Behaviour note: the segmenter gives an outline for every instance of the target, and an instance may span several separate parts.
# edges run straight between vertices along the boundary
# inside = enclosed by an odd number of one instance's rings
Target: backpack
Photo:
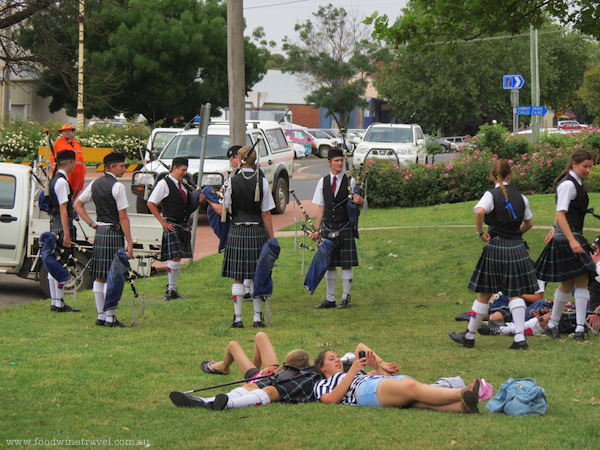
[[[538,386],[534,379],[524,378],[515,380],[510,378],[506,382],[502,384],[497,394],[488,403],[486,409],[490,412],[504,412],[505,414],[517,416],[522,415],[544,415],[548,409],[547,401],[544,389]]]

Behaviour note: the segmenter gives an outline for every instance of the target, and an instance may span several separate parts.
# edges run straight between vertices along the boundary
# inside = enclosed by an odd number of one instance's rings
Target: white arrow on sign
[[[253,92],[248,92],[248,96],[251,100],[254,107],[257,108],[261,108],[265,102],[268,95],[268,92],[264,92],[252,91]]]

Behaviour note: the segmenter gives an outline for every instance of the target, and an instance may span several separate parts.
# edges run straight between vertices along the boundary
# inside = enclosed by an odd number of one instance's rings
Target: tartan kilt
[[[549,282],[560,282],[577,278],[588,273],[590,271],[595,271],[595,265],[589,253],[590,247],[587,241],[579,231],[573,231],[574,236],[583,248],[584,252],[580,254],[575,254],[572,250],[566,237],[560,228],[561,227],[557,227],[551,241],[546,245],[535,266],[537,277],[542,280]]]
[[[313,389],[315,384],[320,378],[318,374],[313,372],[309,372],[304,376],[277,383],[268,378],[256,381],[256,385],[261,389],[268,386],[274,386],[282,398],[283,403],[305,403],[315,401]]]
[[[122,232],[112,230],[110,226],[98,226],[95,234],[90,271],[92,278],[107,278],[112,261],[116,252],[120,249],[124,248],[125,244],[124,236]]]
[[[267,231],[264,225],[256,226],[250,226],[242,225],[238,226],[232,225],[228,234],[222,269],[222,276],[225,277],[239,280],[246,279],[254,279],[256,267],[263,245],[269,240]]]
[[[535,293],[539,288],[533,263],[522,239],[510,239],[493,237],[486,245],[469,282],[468,288],[474,292],[493,293],[501,291],[508,297],[516,297],[526,294]]]
[[[63,230],[62,223],[60,218],[56,219],[53,216],[51,219],[51,227],[50,231],[55,234],[61,239],[63,238]],[[76,239],[76,228],[71,220],[69,225],[71,241],[74,242]]]
[[[192,256],[191,242],[187,243],[182,243],[176,230],[170,231],[163,230],[160,261],[168,261],[175,257],[179,256],[183,258],[191,258]]]
[[[325,238],[330,231],[339,231],[344,240],[344,246],[340,249],[334,249],[329,267],[329,268],[342,267],[354,267],[359,265],[356,244],[352,229],[349,224],[344,225],[341,229],[330,227],[324,223],[322,225],[322,233]]]

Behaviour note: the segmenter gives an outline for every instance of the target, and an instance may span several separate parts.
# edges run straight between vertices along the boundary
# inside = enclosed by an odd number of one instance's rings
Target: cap
[[[172,166],[183,166],[181,165],[189,166],[189,163],[188,158],[180,157],[175,157],[172,162]]]
[[[111,164],[124,162],[125,160],[125,155],[120,153],[108,153],[104,158],[103,163],[107,166]]]
[[[339,149],[330,149],[328,153],[328,160],[332,160],[334,158],[339,157],[343,157],[344,155],[343,151]]]
[[[76,159],[76,155],[74,151],[72,150],[62,150],[64,151],[59,151],[56,155],[56,162],[66,161],[69,160],[74,160]]]
[[[230,147],[227,152],[227,156],[229,159],[237,155],[238,151],[243,147],[239,145],[235,145],[231,147]]]

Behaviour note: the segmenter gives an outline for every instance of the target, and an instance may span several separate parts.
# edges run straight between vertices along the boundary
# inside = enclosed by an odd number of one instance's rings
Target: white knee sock
[[[515,335],[514,342],[521,342],[525,340],[524,332],[525,312],[526,306],[525,301],[521,298],[517,298],[509,301],[509,308],[511,312],[515,326]]]
[[[256,322],[260,322],[261,320],[261,307],[262,301],[261,297],[257,297],[259,298],[253,298],[253,304],[254,312],[253,321]]]
[[[234,313],[235,315],[234,322],[242,322],[242,306],[244,291],[244,284],[238,284],[234,283],[232,286],[232,294],[234,302]]]
[[[97,281],[94,281],[93,285],[93,289],[97,311],[99,320],[106,320],[106,315],[104,311],[105,297],[105,287],[106,283]]]
[[[105,322],[111,323],[115,321],[115,310],[113,309],[111,310],[107,310],[105,314],[106,314]]]
[[[590,294],[589,289],[577,288],[574,293],[576,308],[576,317],[577,325],[575,331],[578,332],[585,332],[585,324],[586,316],[588,305],[590,298]]]
[[[478,328],[482,321],[484,316],[488,313],[489,309],[489,303],[481,303],[475,300],[473,304],[472,309],[476,314],[475,316],[471,316],[470,321],[468,326],[468,330],[465,336],[466,339],[474,339],[476,333]]]
[[[56,306],[55,301],[56,297],[55,284],[56,281],[49,272],[47,276],[50,296],[52,303],[50,303],[54,306]]]
[[[167,261],[168,277],[168,289],[172,289],[176,288],[177,283],[179,275],[181,271],[181,261],[177,261],[177,262],[169,260]]]
[[[564,308],[568,302],[571,296],[570,293],[565,293],[558,287],[555,292],[554,297],[553,305],[551,315],[551,319],[548,324],[547,327],[551,329],[557,327],[561,317],[563,313]]]
[[[56,306],[59,307],[63,307],[64,305],[64,283],[61,283],[56,280],[55,279],[56,297]]]
[[[252,392],[242,387],[238,387],[227,393],[227,395],[230,400],[244,396]]]
[[[342,298],[344,298],[350,295],[351,284],[353,279],[353,270],[351,267],[350,269],[346,269],[341,271],[341,276],[343,283],[343,293]]]
[[[253,291],[253,280],[249,279],[245,279],[243,282],[244,287],[245,289],[244,294],[250,293],[251,295]]]
[[[326,300],[330,302],[335,302],[335,298],[336,282],[338,276],[337,269],[332,270],[327,270],[325,274],[327,295],[326,293]]]
[[[229,398],[227,405],[227,409],[237,408],[249,406],[256,406],[265,405],[270,403],[270,399],[267,393],[260,389],[256,389],[258,390],[249,391],[247,395],[233,399]]]

